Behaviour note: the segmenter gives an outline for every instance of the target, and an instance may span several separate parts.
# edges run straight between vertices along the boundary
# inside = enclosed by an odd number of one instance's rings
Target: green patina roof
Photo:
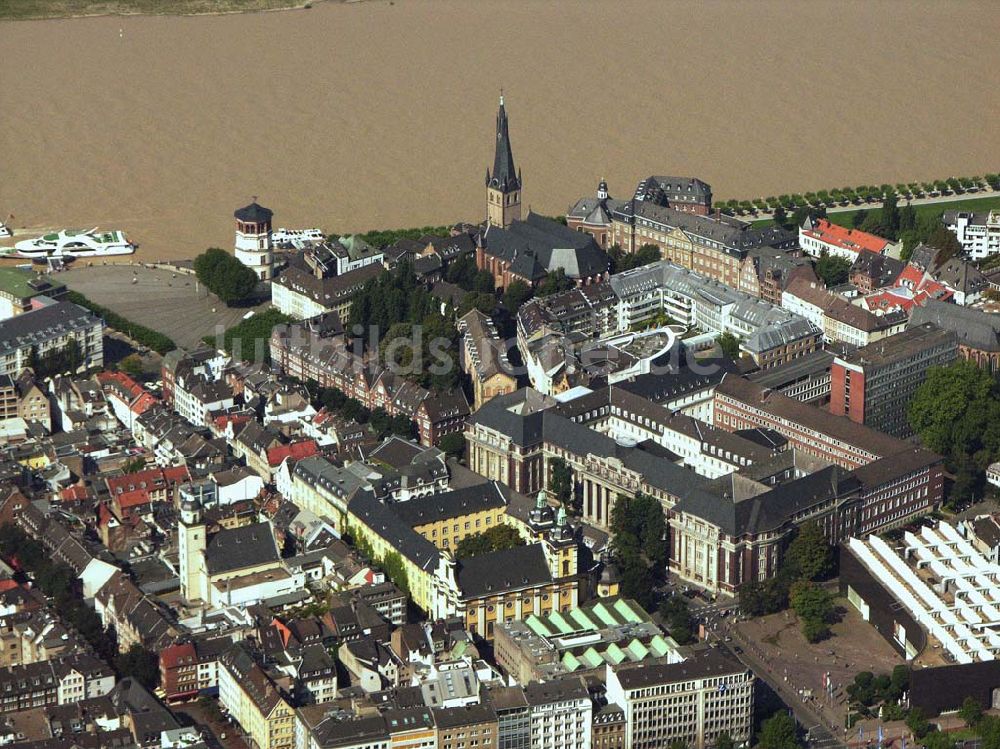
[[[593,647],[589,647],[579,658],[591,668],[595,668],[604,663],[604,658]]]
[[[613,626],[620,623],[618,619],[613,616],[611,612],[602,601],[593,607],[593,614],[599,618],[603,623],[609,626]]]
[[[565,634],[574,631],[574,627],[558,612],[553,612],[549,617],[549,622],[560,631],[560,633]]]
[[[623,599],[618,599],[614,604],[614,609],[626,622],[637,623],[644,621],[644,619]]]
[[[634,638],[628,645],[626,649],[633,658],[635,660],[641,660],[647,657],[650,653],[649,649],[638,640]]]
[[[571,672],[577,670],[582,665],[578,659],[568,650],[563,656],[561,660],[564,667]]]
[[[660,635],[655,635],[650,642],[650,650],[658,657],[662,657],[672,650],[666,640]]]
[[[573,609],[569,614],[570,618],[577,622],[580,628],[584,630],[591,631],[599,629],[596,623],[591,620],[582,609]]]
[[[611,643],[608,647],[604,655],[605,659],[614,664],[620,664],[629,657],[626,654],[617,644]]]
[[[525,620],[525,623],[536,635],[544,637],[550,637],[553,633],[539,617],[533,614]]]

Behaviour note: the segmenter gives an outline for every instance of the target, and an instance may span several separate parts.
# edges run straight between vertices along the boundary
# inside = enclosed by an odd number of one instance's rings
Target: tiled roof
[[[821,218],[814,221],[811,228],[802,227],[803,233],[825,243],[856,253],[865,250],[881,254],[890,243],[887,239],[855,229],[851,229],[832,223],[826,219]]]

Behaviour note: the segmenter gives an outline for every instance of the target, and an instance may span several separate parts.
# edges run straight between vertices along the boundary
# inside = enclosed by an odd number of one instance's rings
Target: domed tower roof
[[[529,520],[531,524],[536,527],[547,527],[552,525],[555,521],[555,514],[552,508],[548,505],[544,490],[540,490],[536,499],[536,505],[529,513]]]
[[[608,186],[606,181],[603,177],[599,183],[597,194],[597,198],[600,200],[606,200],[609,196],[608,190]]]
[[[600,582],[607,585],[617,583],[619,583],[621,579],[620,573],[617,567],[614,563],[609,561],[604,564],[600,577]]]
[[[237,220],[249,223],[267,223],[271,221],[273,214],[271,210],[260,205],[255,201],[250,204],[235,211],[234,216]]]

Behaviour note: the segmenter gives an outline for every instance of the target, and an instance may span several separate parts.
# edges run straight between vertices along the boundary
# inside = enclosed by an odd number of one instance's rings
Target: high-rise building
[[[870,344],[835,359],[831,369],[831,387],[830,410],[833,414],[846,416],[855,422],[898,437],[908,437],[911,433],[907,418],[907,405],[924,380],[930,367],[947,365],[958,357],[958,341],[954,332],[942,329],[928,322]]]

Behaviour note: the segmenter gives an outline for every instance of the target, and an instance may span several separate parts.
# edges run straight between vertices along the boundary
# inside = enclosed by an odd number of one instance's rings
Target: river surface
[[[557,214],[606,176],[613,196],[629,196],[639,179],[650,174],[696,175],[712,184],[717,198],[749,197],[860,184],[920,180],[1000,171],[1000,25],[992,2],[798,2],[712,2],[537,0],[374,0],[356,4],[320,3],[308,10],[227,16],[90,18],[0,24],[0,218],[13,214],[15,227],[122,228],[140,243],[142,260],[190,257],[210,245],[232,247],[232,211],[255,196],[275,212],[275,226],[319,226],[330,233],[480,219],[485,215],[484,172],[491,163],[497,95],[504,88],[516,163],[523,171],[525,207]]]

